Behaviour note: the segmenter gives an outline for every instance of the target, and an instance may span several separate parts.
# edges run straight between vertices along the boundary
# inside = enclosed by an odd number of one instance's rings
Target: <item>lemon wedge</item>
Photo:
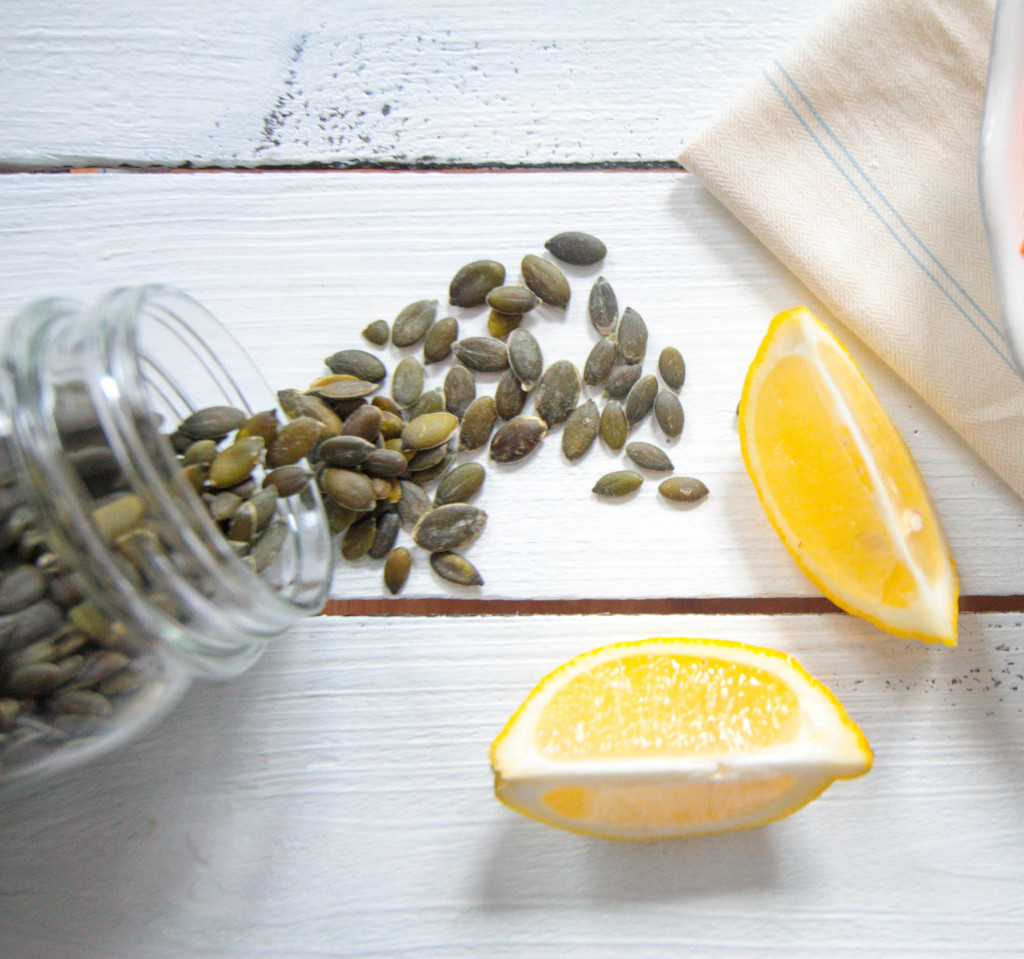
[[[514,810],[549,824],[595,837],[636,840],[681,837],[755,827],[782,818],[814,799],[836,779],[860,776],[871,768],[872,754],[866,739],[829,690],[809,675],[791,656],[777,651],[723,640],[662,638],[615,644],[580,655],[549,674],[533,690],[491,746],[496,797]]]
[[[847,349],[809,311],[802,307],[775,316],[748,372],[739,409],[739,433],[743,458],[767,516],[798,565],[825,595],[842,608],[895,635],[956,645],[958,582],[953,560],[935,511],[911,454]]]

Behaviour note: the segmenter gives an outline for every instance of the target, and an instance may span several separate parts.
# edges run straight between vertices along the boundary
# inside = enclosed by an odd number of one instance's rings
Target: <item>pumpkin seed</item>
[[[178,426],[178,430],[194,441],[204,439],[220,440],[239,428],[246,420],[246,414],[237,408],[226,406],[211,406],[196,411],[184,419]]]
[[[561,261],[576,265],[584,266],[595,264],[604,258],[607,252],[605,244],[595,236],[583,232],[573,231],[559,233],[552,237],[544,244],[545,248]]]
[[[420,342],[435,319],[438,303],[437,299],[425,299],[414,302],[403,308],[392,323],[391,336],[391,341],[394,346],[402,348],[414,345]]]
[[[189,447],[182,456],[180,462],[182,466],[197,465],[209,465],[218,452],[217,442],[213,440],[198,440]]]
[[[382,413],[390,413],[401,417],[403,410],[389,397],[382,394],[378,394],[371,399],[371,404],[381,410]]]
[[[6,691],[11,695],[20,699],[28,699],[45,696],[54,690],[62,679],[62,670],[55,663],[43,662],[26,665],[14,670],[7,680],[6,684]]]
[[[390,335],[390,328],[388,323],[381,318],[370,323],[362,332],[363,337],[376,346],[383,346],[388,342]]]
[[[573,411],[566,422],[562,437],[562,450],[567,459],[571,462],[575,461],[582,457],[589,449],[598,435],[600,418],[597,406],[593,399],[589,399]]]
[[[237,432],[235,439],[243,439],[250,436],[261,436],[268,447],[280,425],[275,409],[255,413],[246,420]]]
[[[383,559],[390,554],[393,548],[401,526],[401,521],[397,513],[392,510],[384,513],[377,518],[375,536],[367,554],[374,559]]]
[[[590,386],[598,386],[606,380],[614,367],[618,354],[618,345],[614,335],[606,335],[597,341],[587,358],[583,372],[583,382]]]
[[[476,494],[482,486],[486,474],[483,466],[476,462],[467,462],[456,467],[442,477],[435,492],[434,505],[439,506],[460,502],[465,502]]]
[[[501,341],[489,336],[475,336],[456,341],[452,346],[452,350],[459,362],[470,369],[479,372],[500,372],[507,368],[508,364],[507,348]]]
[[[277,490],[279,497],[285,498],[299,493],[306,489],[312,476],[310,472],[296,465],[286,465],[272,470],[266,474],[262,484],[264,488],[273,486]],[[357,439],[353,437],[349,439]]]
[[[536,385],[543,372],[543,357],[538,341],[528,330],[521,328],[514,331],[509,335],[507,348],[509,367],[526,392],[531,391]]]
[[[256,511],[256,520],[257,530],[262,530],[270,521],[276,513],[276,506],[279,494],[275,486],[271,485],[260,489],[251,496],[246,502],[254,507]]]
[[[238,542],[253,543],[258,530],[258,520],[256,507],[251,502],[244,502],[234,511],[227,532],[227,539]]]
[[[449,288],[449,300],[452,305],[468,308],[484,305],[488,292],[502,285],[505,279],[505,268],[500,262],[484,259],[471,262],[459,269],[451,281]]]
[[[528,254],[523,257],[521,264],[521,272],[527,287],[544,303],[565,310],[569,305],[571,293],[569,283],[562,271],[553,263],[533,254]]]
[[[487,331],[490,336],[503,341],[516,329],[520,327],[523,319],[522,315],[507,314],[492,309],[488,315],[487,326]]]
[[[247,479],[264,451],[263,437],[253,436],[235,442],[219,453],[209,466],[208,483],[215,488],[233,487]],[[315,424],[319,435],[320,426],[310,419],[306,422]],[[287,425],[298,422],[302,423],[301,419],[292,421]],[[280,438],[275,437],[275,445]]]
[[[617,298],[611,285],[604,276],[599,276],[591,288],[588,303],[588,314],[591,324],[597,332],[603,335],[611,334],[615,329],[618,317],[618,311]]]
[[[369,442],[374,442],[379,432],[382,419],[382,412],[379,408],[370,404],[362,404],[346,417],[339,435],[360,437]]]
[[[375,448],[374,444],[361,436],[351,435],[340,435],[323,440],[317,449],[317,454],[320,461],[330,467],[353,469],[361,465],[364,461]],[[290,467],[283,467],[279,469],[286,469]],[[275,470],[270,475],[279,471]]]
[[[658,490],[661,495],[670,501],[684,503],[695,503],[700,501],[708,495],[709,491],[705,484],[698,479],[692,477],[674,476],[663,481],[659,485]]]
[[[249,551],[248,556],[252,561],[257,572],[261,572],[269,568],[276,560],[282,551],[288,536],[289,526],[282,520],[274,520],[259,535]],[[334,504],[341,511],[340,505]]]
[[[342,557],[349,561],[354,561],[366,556],[373,544],[376,535],[377,521],[375,515],[369,514],[358,519],[350,525],[343,535],[340,548]]]
[[[317,419],[303,416],[292,420],[280,428],[265,455],[265,464],[271,469],[285,465],[291,465],[308,456],[324,436],[324,427]],[[226,486],[234,484],[213,482],[217,459],[211,466],[211,483],[216,486]],[[262,447],[262,441],[255,437],[250,440],[243,440],[238,443],[260,442]]]
[[[380,426],[379,430],[380,436],[386,440],[394,439],[399,437],[404,426],[405,422],[402,417],[387,410],[381,409],[380,416]],[[419,401],[412,407],[415,408],[419,406]]]
[[[396,595],[401,591],[407,581],[411,566],[411,555],[408,549],[404,547],[397,547],[392,550],[385,561],[383,572],[384,582],[390,593]]]
[[[656,396],[653,407],[656,420],[659,426],[669,439],[676,439],[681,435],[684,424],[684,412],[681,404],[675,393],[667,389],[661,389]]]
[[[109,699],[101,693],[89,690],[68,690],[60,692],[49,700],[49,706],[52,711],[59,714],[81,716],[99,717],[107,715],[113,707]]]
[[[379,383],[386,377],[387,371],[382,361],[377,357],[366,351],[358,349],[344,349],[327,357],[324,362],[333,374],[348,374],[365,381]],[[385,329],[388,324],[384,323]]]
[[[648,336],[648,331],[644,321],[638,312],[631,307],[626,307],[619,321],[616,333],[621,357],[627,363],[639,363],[645,358]]]
[[[378,389],[378,384],[369,381],[356,378],[336,379],[322,380],[309,392],[321,399],[330,402],[353,399],[358,399],[368,395]]]
[[[598,495],[610,497],[619,497],[628,495],[636,491],[643,483],[643,475],[631,470],[618,470],[604,475],[595,483],[592,492]]]
[[[0,614],[7,614],[15,612],[30,605],[40,599],[46,594],[48,586],[47,578],[34,566],[22,565],[5,572],[0,587]]]
[[[417,522],[412,531],[412,539],[418,546],[431,552],[462,549],[472,543],[481,533],[486,523],[487,515],[483,510],[465,503],[458,502],[437,507],[425,515]]]
[[[487,293],[486,302],[492,309],[500,313],[519,316],[535,308],[540,301],[536,294],[523,286],[499,286]]]
[[[448,456],[449,449],[446,443],[417,452],[408,462],[408,472],[413,473],[420,473],[436,466]],[[418,477],[416,481],[423,482],[422,477]]]
[[[519,416],[502,425],[494,434],[490,443],[490,457],[497,462],[506,463],[519,461],[537,449],[547,432],[547,423],[537,416]]]
[[[449,412],[438,412],[423,415],[412,419],[403,429],[401,437],[403,443],[408,449],[417,450],[432,448],[447,442],[458,427],[459,422],[456,416]]]
[[[139,496],[132,494],[124,494],[92,510],[93,521],[99,532],[107,542],[111,542],[124,533],[138,525],[145,515],[145,504]]]
[[[375,492],[369,477],[359,472],[331,467],[323,471],[320,478],[320,484],[325,493],[340,505],[357,512],[366,512],[374,508],[376,500]]]
[[[406,410],[407,421],[423,415],[445,411],[446,403],[442,389],[433,389],[423,393],[415,403]],[[383,424],[383,410],[382,412],[382,426]]]
[[[528,395],[512,371],[507,369],[502,375],[495,389],[494,400],[495,410],[499,418],[507,421],[520,414],[526,402]]]
[[[600,434],[603,441],[609,448],[616,451],[621,449],[625,443],[628,436],[629,426],[624,412],[620,404],[615,400],[609,400],[602,410],[600,420]]]
[[[614,367],[604,382],[604,396],[614,399],[620,399],[626,396],[642,374],[642,364],[637,363],[633,364],[622,364]]]
[[[627,444],[625,448],[625,455],[638,466],[642,468],[654,471],[671,471],[674,467],[666,453],[656,446],[650,443],[639,441],[635,441]]]
[[[402,522],[409,526],[413,526],[433,508],[429,497],[420,485],[404,479],[398,479],[401,495],[395,506]]]
[[[397,476],[405,471],[408,465],[406,459],[402,453],[387,449],[373,449],[362,463],[362,469],[369,475],[388,478]]]
[[[575,407],[579,397],[581,388],[580,374],[575,366],[567,360],[558,360],[549,366],[542,375],[537,384],[534,396],[534,404],[538,415],[551,427],[564,422]]]
[[[293,418],[304,416],[317,420],[324,428],[325,435],[333,436],[341,432],[343,424],[343,418],[326,402],[316,395],[301,394],[293,399],[291,405],[295,412],[288,414]],[[277,438],[276,430],[270,442]]]
[[[468,407],[463,417],[459,433],[459,449],[468,451],[478,449],[487,444],[491,436],[496,417],[496,404],[491,396],[482,396],[475,399]]]
[[[686,369],[685,361],[678,349],[670,346],[664,348],[659,356],[659,371],[666,385],[671,389],[677,392],[681,389],[685,381]]]
[[[627,421],[631,427],[642,421],[652,409],[658,390],[657,378],[651,373],[640,378],[630,390],[623,405]]]
[[[220,523],[230,520],[234,513],[244,500],[235,493],[228,491],[222,491],[212,496],[207,503],[208,512],[214,521]]]
[[[457,319],[447,315],[433,323],[424,336],[424,359],[426,363],[434,363],[445,359],[450,355],[452,345],[458,337],[459,327]]]
[[[461,420],[464,416],[476,396],[476,386],[474,378],[465,366],[453,365],[448,371],[445,377],[443,387],[445,408]]]
[[[483,585],[483,578],[473,564],[463,556],[457,553],[445,551],[431,553],[429,559],[430,565],[435,572],[444,579],[459,585],[478,586]]]
[[[394,371],[392,383],[392,395],[395,401],[399,406],[407,408],[413,405],[420,397],[423,392],[425,377],[423,365],[413,356],[406,356],[399,362]]]

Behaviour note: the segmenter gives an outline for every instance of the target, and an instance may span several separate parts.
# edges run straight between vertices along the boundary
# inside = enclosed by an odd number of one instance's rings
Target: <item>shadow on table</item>
[[[482,907],[496,911],[541,902],[587,901],[591,903],[665,903],[693,898],[769,888],[776,878],[776,857],[770,829],[762,828],[733,833],[688,839],[638,843],[591,839],[522,821],[503,824],[483,873],[481,888]]]

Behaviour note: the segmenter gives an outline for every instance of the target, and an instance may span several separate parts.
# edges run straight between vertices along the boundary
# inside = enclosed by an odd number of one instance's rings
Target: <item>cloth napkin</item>
[[[820,20],[683,149],[680,160],[843,322],[924,398],[1020,496],[1024,496],[1024,383],[1015,368],[1001,323],[981,217],[976,168],[994,9],[992,0],[848,0],[829,8]]]

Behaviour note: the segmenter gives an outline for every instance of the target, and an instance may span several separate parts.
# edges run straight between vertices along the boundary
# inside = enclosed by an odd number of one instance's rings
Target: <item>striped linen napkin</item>
[[[835,6],[684,148],[679,160],[827,305],[829,309],[910,384],[1020,496],[1024,496],[1024,384],[1011,358],[1001,322],[980,211],[976,167],[994,8],[992,0],[848,0]]]

